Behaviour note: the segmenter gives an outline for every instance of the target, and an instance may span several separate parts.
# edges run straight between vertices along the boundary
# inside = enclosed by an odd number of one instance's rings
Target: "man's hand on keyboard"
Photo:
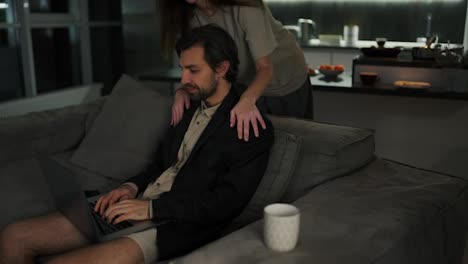
[[[115,203],[126,200],[135,198],[137,194],[137,190],[132,187],[128,185],[123,185],[118,188],[115,189],[104,195],[99,198],[94,209],[97,213],[98,211],[100,215],[104,215],[104,212]]]
[[[150,204],[148,200],[131,199],[116,203],[110,206],[106,211],[104,215],[108,222],[113,224],[117,224],[123,221],[130,220],[145,220],[149,219],[149,206]]]

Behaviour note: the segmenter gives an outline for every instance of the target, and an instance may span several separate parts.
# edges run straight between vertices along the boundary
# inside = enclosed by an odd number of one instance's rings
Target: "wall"
[[[265,0],[274,16],[285,24],[297,24],[297,18],[309,18],[315,21],[316,25],[315,35],[324,34],[343,34],[343,25],[354,24],[359,25],[359,40],[372,40],[378,37],[385,37],[390,40],[414,42],[416,38],[436,34],[441,42],[462,43],[467,4],[467,0],[453,1],[374,1],[369,0],[353,1],[330,0],[322,1],[277,0],[273,1]]]
[[[317,121],[330,123],[347,125],[374,129],[376,134],[376,154],[381,157],[412,165],[413,166],[468,178],[468,101],[392,96],[388,96],[314,91],[315,117]]]

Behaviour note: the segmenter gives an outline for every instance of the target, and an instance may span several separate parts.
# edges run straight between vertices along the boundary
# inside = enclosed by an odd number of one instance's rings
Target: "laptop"
[[[94,211],[94,206],[101,195],[86,198],[76,175],[69,169],[60,164],[56,161],[50,158],[45,157],[39,159],[40,166],[50,190],[53,199],[57,208],[64,216],[68,218],[70,222],[92,242],[105,241],[110,240],[136,232],[145,230],[149,228],[158,226],[167,222],[167,221],[156,223],[150,220],[138,221],[125,221],[115,225],[109,223]]]

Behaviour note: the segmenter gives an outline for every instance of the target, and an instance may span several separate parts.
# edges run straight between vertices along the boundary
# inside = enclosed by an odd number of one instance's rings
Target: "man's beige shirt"
[[[182,166],[185,164],[192,150],[214,114],[219,106],[220,104],[208,108],[202,100],[201,107],[197,109],[192,119],[178,152],[177,162],[165,171],[152,183],[150,183],[144,192],[142,198],[147,199],[154,199],[158,198],[160,194],[170,191],[173,183]]]
[[[149,184],[140,198],[143,199],[157,199],[161,193],[170,191],[173,183],[182,166],[185,164],[195,145],[198,141],[202,133],[205,129],[216,111],[221,104],[212,107],[208,107],[203,100],[200,106],[195,112],[178,152],[177,161],[165,171],[153,182]],[[153,219],[153,209],[151,205],[151,201],[148,202],[150,203],[149,210],[149,217]],[[124,183],[136,189],[138,189],[136,185],[132,183]]]

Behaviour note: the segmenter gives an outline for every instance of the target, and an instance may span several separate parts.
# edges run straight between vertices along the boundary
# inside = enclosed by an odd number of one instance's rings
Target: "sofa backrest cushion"
[[[374,140],[373,131],[366,129],[344,126],[327,124],[287,117],[269,116],[276,130],[277,129],[284,130],[301,138],[302,146],[296,164],[294,173],[282,199],[283,202],[290,202],[295,200],[316,186],[326,181],[348,174],[357,169],[365,165],[374,159]]]
[[[274,143],[271,149],[268,164],[264,175],[256,191],[247,206],[237,218],[233,222],[231,228],[236,229],[254,221],[262,217],[264,207],[269,204],[278,202],[284,194],[295,170],[295,166],[301,146],[301,138],[284,130],[275,128],[275,136]]]
[[[101,111],[94,121],[90,130],[73,155],[71,160],[75,164],[108,177],[120,180],[125,180],[143,170],[152,160],[159,142],[169,127],[172,102],[172,98],[160,94],[154,89],[150,88],[124,74],[114,87],[112,94],[106,100]]]
[[[93,113],[100,111],[101,107],[102,99],[97,100],[84,104],[69,106],[62,108],[37,112],[33,112],[23,115],[4,118],[0,118],[0,164],[7,162],[34,157],[40,155],[45,155],[52,154],[76,148],[83,138],[88,127],[92,121],[90,117]]]

